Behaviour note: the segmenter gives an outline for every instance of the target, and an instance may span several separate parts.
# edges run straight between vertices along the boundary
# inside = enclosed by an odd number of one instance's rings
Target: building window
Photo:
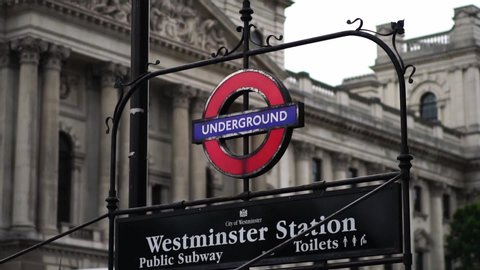
[[[443,218],[445,220],[449,220],[451,216],[450,201],[450,195],[448,194],[443,194],[442,199]]]
[[[413,201],[414,211],[420,213],[422,212],[422,206],[421,208],[422,201],[421,203],[422,197],[422,190],[420,186],[415,186],[414,188]]]
[[[313,158],[312,161],[312,176],[313,182],[320,181],[321,181],[322,175],[322,160],[318,158]]]
[[[358,177],[358,169],[350,167],[348,170],[348,176],[349,178],[353,178]]]
[[[429,92],[424,94],[421,98],[420,103],[420,117],[425,120],[436,120],[438,119],[437,108],[437,101],[436,97],[433,93]]]
[[[162,185],[158,184],[154,184],[151,189],[151,204],[153,205],[157,205],[162,204],[163,200],[163,192],[164,188]]]
[[[418,251],[416,252],[415,265],[415,269],[418,270],[423,270],[424,268],[424,252],[422,251]]]
[[[70,136],[64,132],[60,132],[59,139],[59,149],[58,172],[58,181],[57,204],[57,222],[59,226],[63,223],[70,223],[71,209],[71,190],[73,154],[72,143]]]

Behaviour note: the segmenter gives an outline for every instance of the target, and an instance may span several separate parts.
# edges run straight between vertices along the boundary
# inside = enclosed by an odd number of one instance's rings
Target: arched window
[[[59,149],[58,172],[58,182],[57,205],[57,222],[60,226],[61,223],[70,223],[71,205],[71,190],[73,154],[72,143],[70,136],[64,132],[60,132],[59,139]]]
[[[438,119],[437,108],[437,101],[436,97],[433,93],[429,92],[424,94],[421,98],[420,103],[420,117],[425,120],[436,120]]]

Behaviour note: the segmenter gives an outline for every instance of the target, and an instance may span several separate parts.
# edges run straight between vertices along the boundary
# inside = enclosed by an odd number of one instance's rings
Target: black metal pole
[[[148,122],[148,88],[149,82],[146,80],[139,85],[138,90],[132,94],[130,116],[130,140],[129,197],[129,207],[146,206],[147,178],[147,156]],[[147,67],[149,51],[149,14],[150,0],[139,0],[137,1],[132,1],[131,22],[131,77],[135,78],[139,77],[147,72]],[[113,270],[114,266],[114,257],[115,215],[114,213],[117,209],[117,199],[115,190],[116,182],[115,168],[116,164],[116,137],[118,125],[118,120],[113,123],[112,141],[111,178],[110,189],[107,207],[109,211],[109,228],[108,269]],[[117,105],[114,116],[120,118],[122,110],[118,111]]]
[[[404,228],[403,227],[404,261],[405,270],[409,270],[412,269],[411,233],[410,206],[410,168],[412,167],[411,160],[414,158],[409,154],[408,141],[407,115],[406,92],[405,82],[399,78],[400,94],[400,103],[401,125],[401,154],[397,158],[399,161],[399,168],[401,169],[402,177],[403,222]]]
[[[133,94],[130,103],[130,146],[129,185],[129,207],[137,207],[146,205],[147,179],[147,156],[148,122],[148,107],[149,87],[148,80],[145,80],[140,86],[138,91]],[[147,71],[147,66],[149,54],[149,16],[150,0],[132,1],[131,24],[131,77],[136,78],[143,74]]]
[[[242,9],[238,12],[241,14],[241,19],[244,23],[243,28],[243,53],[244,51],[243,60],[243,68],[248,70],[249,66],[249,57],[246,53],[250,50],[249,46],[250,42],[250,23],[252,19],[251,15],[255,12],[251,8],[249,0],[244,0]],[[249,136],[244,136],[243,141],[243,153],[245,156],[249,154],[250,150],[250,140]],[[243,110],[245,111],[249,109],[249,93],[245,92],[243,95]],[[249,178],[243,178],[243,192],[250,192],[250,185]]]

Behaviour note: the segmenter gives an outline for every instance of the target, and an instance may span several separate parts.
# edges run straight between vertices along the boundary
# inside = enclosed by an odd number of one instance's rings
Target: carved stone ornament
[[[185,85],[179,85],[167,92],[167,95],[171,96],[173,99],[173,105],[174,107],[185,108],[189,108],[189,103],[191,98],[195,96],[195,90],[189,86]]]
[[[44,68],[51,69],[59,70],[61,69],[62,61],[69,57],[70,53],[70,49],[64,47],[60,45],[53,44],[49,44],[47,52],[45,53],[44,60]]]
[[[29,37],[31,36],[27,36],[17,39],[13,40],[10,45],[12,50],[18,51],[20,58],[19,60],[21,64],[38,64],[40,55],[40,53],[47,51],[48,47],[48,43],[37,38]]]
[[[11,53],[8,43],[0,43],[0,68],[8,66],[11,64]]]
[[[207,18],[201,14],[196,7],[198,1],[184,0],[151,0],[150,17],[150,29],[152,35],[159,35],[191,46],[209,52],[215,51],[221,46],[225,46],[227,42],[224,37],[224,33],[218,25],[218,21]],[[62,0],[64,3],[73,4],[82,8],[87,9],[119,22],[130,25],[131,15],[131,0],[87,0],[83,1],[77,0]]]
[[[217,50],[218,46],[226,44],[223,31],[218,26],[218,21],[202,17],[200,13],[193,6],[196,1],[176,0],[152,0],[151,4],[150,25],[151,31],[162,36],[166,36],[173,39],[189,45],[209,51]]]
[[[117,63],[109,62],[105,62],[100,64],[98,69],[95,70],[96,74],[100,76],[101,80],[101,84],[102,88],[107,87],[113,87],[117,78],[123,78],[127,75],[128,71],[128,68]]]
[[[76,91],[75,90],[78,85],[78,80],[76,76],[69,74],[63,74],[61,75],[60,92],[60,99],[64,100],[68,98],[72,92],[72,91]]]
[[[121,0],[94,0],[91,4],[91,9],[101,14],[112,18],[117,21],[130,24],[131,5],[131,1]],[[81,1],[77,1],[81,5]]]

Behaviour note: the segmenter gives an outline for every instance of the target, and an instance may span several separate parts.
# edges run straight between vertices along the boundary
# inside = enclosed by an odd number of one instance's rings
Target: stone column
[[[190,124],[189,113],[189,101],[193,94],[192,89],[184,85],[174,89],[171,93],[173,97],[173,117],[172,124],[173,128],[172,133],[172,174],[173,196],[173,201],[189,200],[189,157],[191,138],[189,131]]]
[[[369,175],[385,173],[387,172],[385,167],[383,164],[375,163],[370,163],[370,162],[366,164],[366,174]]]
[[[191,164],[190,177],[190,197],[195,200],[199,199],[206,198],[206,169],[208,162],[203,150],[202,144],[191,144],[191,155],[190,160]],[[196,95],[193,101],[191,114],[192,120],[196,120],[202,118],[204,108],[208,97],[208,93],[197,89]]]
[[[321,179],[329,181],[333,180],[333,174],[332,161],[331,152],[321,149],[316,149],[316,156],[320,157],[322,161],[322,172]]]
[[[431,234],[433,241],[431,255],[432,264],[435,265],[435,269],[441,270],[445,270],[444,238],[443,221],[442,201],[442,197],[444,190],[442,185],[437,183],[430,184],[430,210]]]
[[[60,45],[49,44],[47,54],[46,52],[43,67],[42,103],[41,112],[40,143],[39,161],[40,165],[39,204],[39,228],[41,232],[52,234],[57,233],[57,203],[58,181],[59,135],[60,88],[60,74],[62,62],[69,54],[69,50]]]
[[[38,122],[38,66],[40,53],[46,50],[47,44],[40,40],[28,37],[12,41],[11,47],[19,52],[19,60],[20,64],[18,90],[18,100],[16,126],[16,136],[14,166],[14,173],[12,217],[12,226],[16,229],[23,229],[32,230],[33,226],[36,198],[33,186],[36,182],[37,168],[37,150],[36,146]]]
[[[100,70],[101,81],[100,122],[100,149],[99,153],[100,157],[99,164],[98,215],[102,215],[108,211],[106,207],[106,199],[108,195],[110,184],[111,139],[111,134],[106,134],[105,118],[113,116],[114,110],[118,100],[118,90],[114,88],[116,78],[126,75],[126,68],[112,62],[102,63]],[[107,222],[101,222],[100,225],[105,234],[107,229]]]
[[[335,153],[332,155],[333,159],[332,163],[333,167],[333,172],[334,180],[339,180],[347,178],[347,169],[348,165],[351,160],[350,156],[344,153]]]
[[[12,64],[12,56],[8,44],[2,42],[0,45],[0,130],[2,134],[0,137],[0,229],[9,227],[11,222],[11,215],[12,183],[12,169],[14,154],[13,156],[14,135],[13,133],[15,125],[14,112],[14,107],[17,91],[14,83],[15,73]]]
[[[279,182],[279,188],[281,188],[288,187],[293,185],[294,171],[294,147],[292,143],[291,145],[293,146],[288,147],[283,156],[280,160],[277,166],[278,166]]]
[[[296,185],[304,185],[312,183],[312,175],[311,166],[312,158],[314,151],[314,145],[307,142],[299,141],[294,141],[295,153],[296,181],[295,179]]]
[[[382,164],[377,163],[373,163],[367,162],[365,168],[366,166],[366,175],[371,175],[385,173],[387,172],[385,166]],[[379,181],[374,181],[367,184],[364,185],[378,185],[383,183],[385,181],[381,181],[381,180]]]

